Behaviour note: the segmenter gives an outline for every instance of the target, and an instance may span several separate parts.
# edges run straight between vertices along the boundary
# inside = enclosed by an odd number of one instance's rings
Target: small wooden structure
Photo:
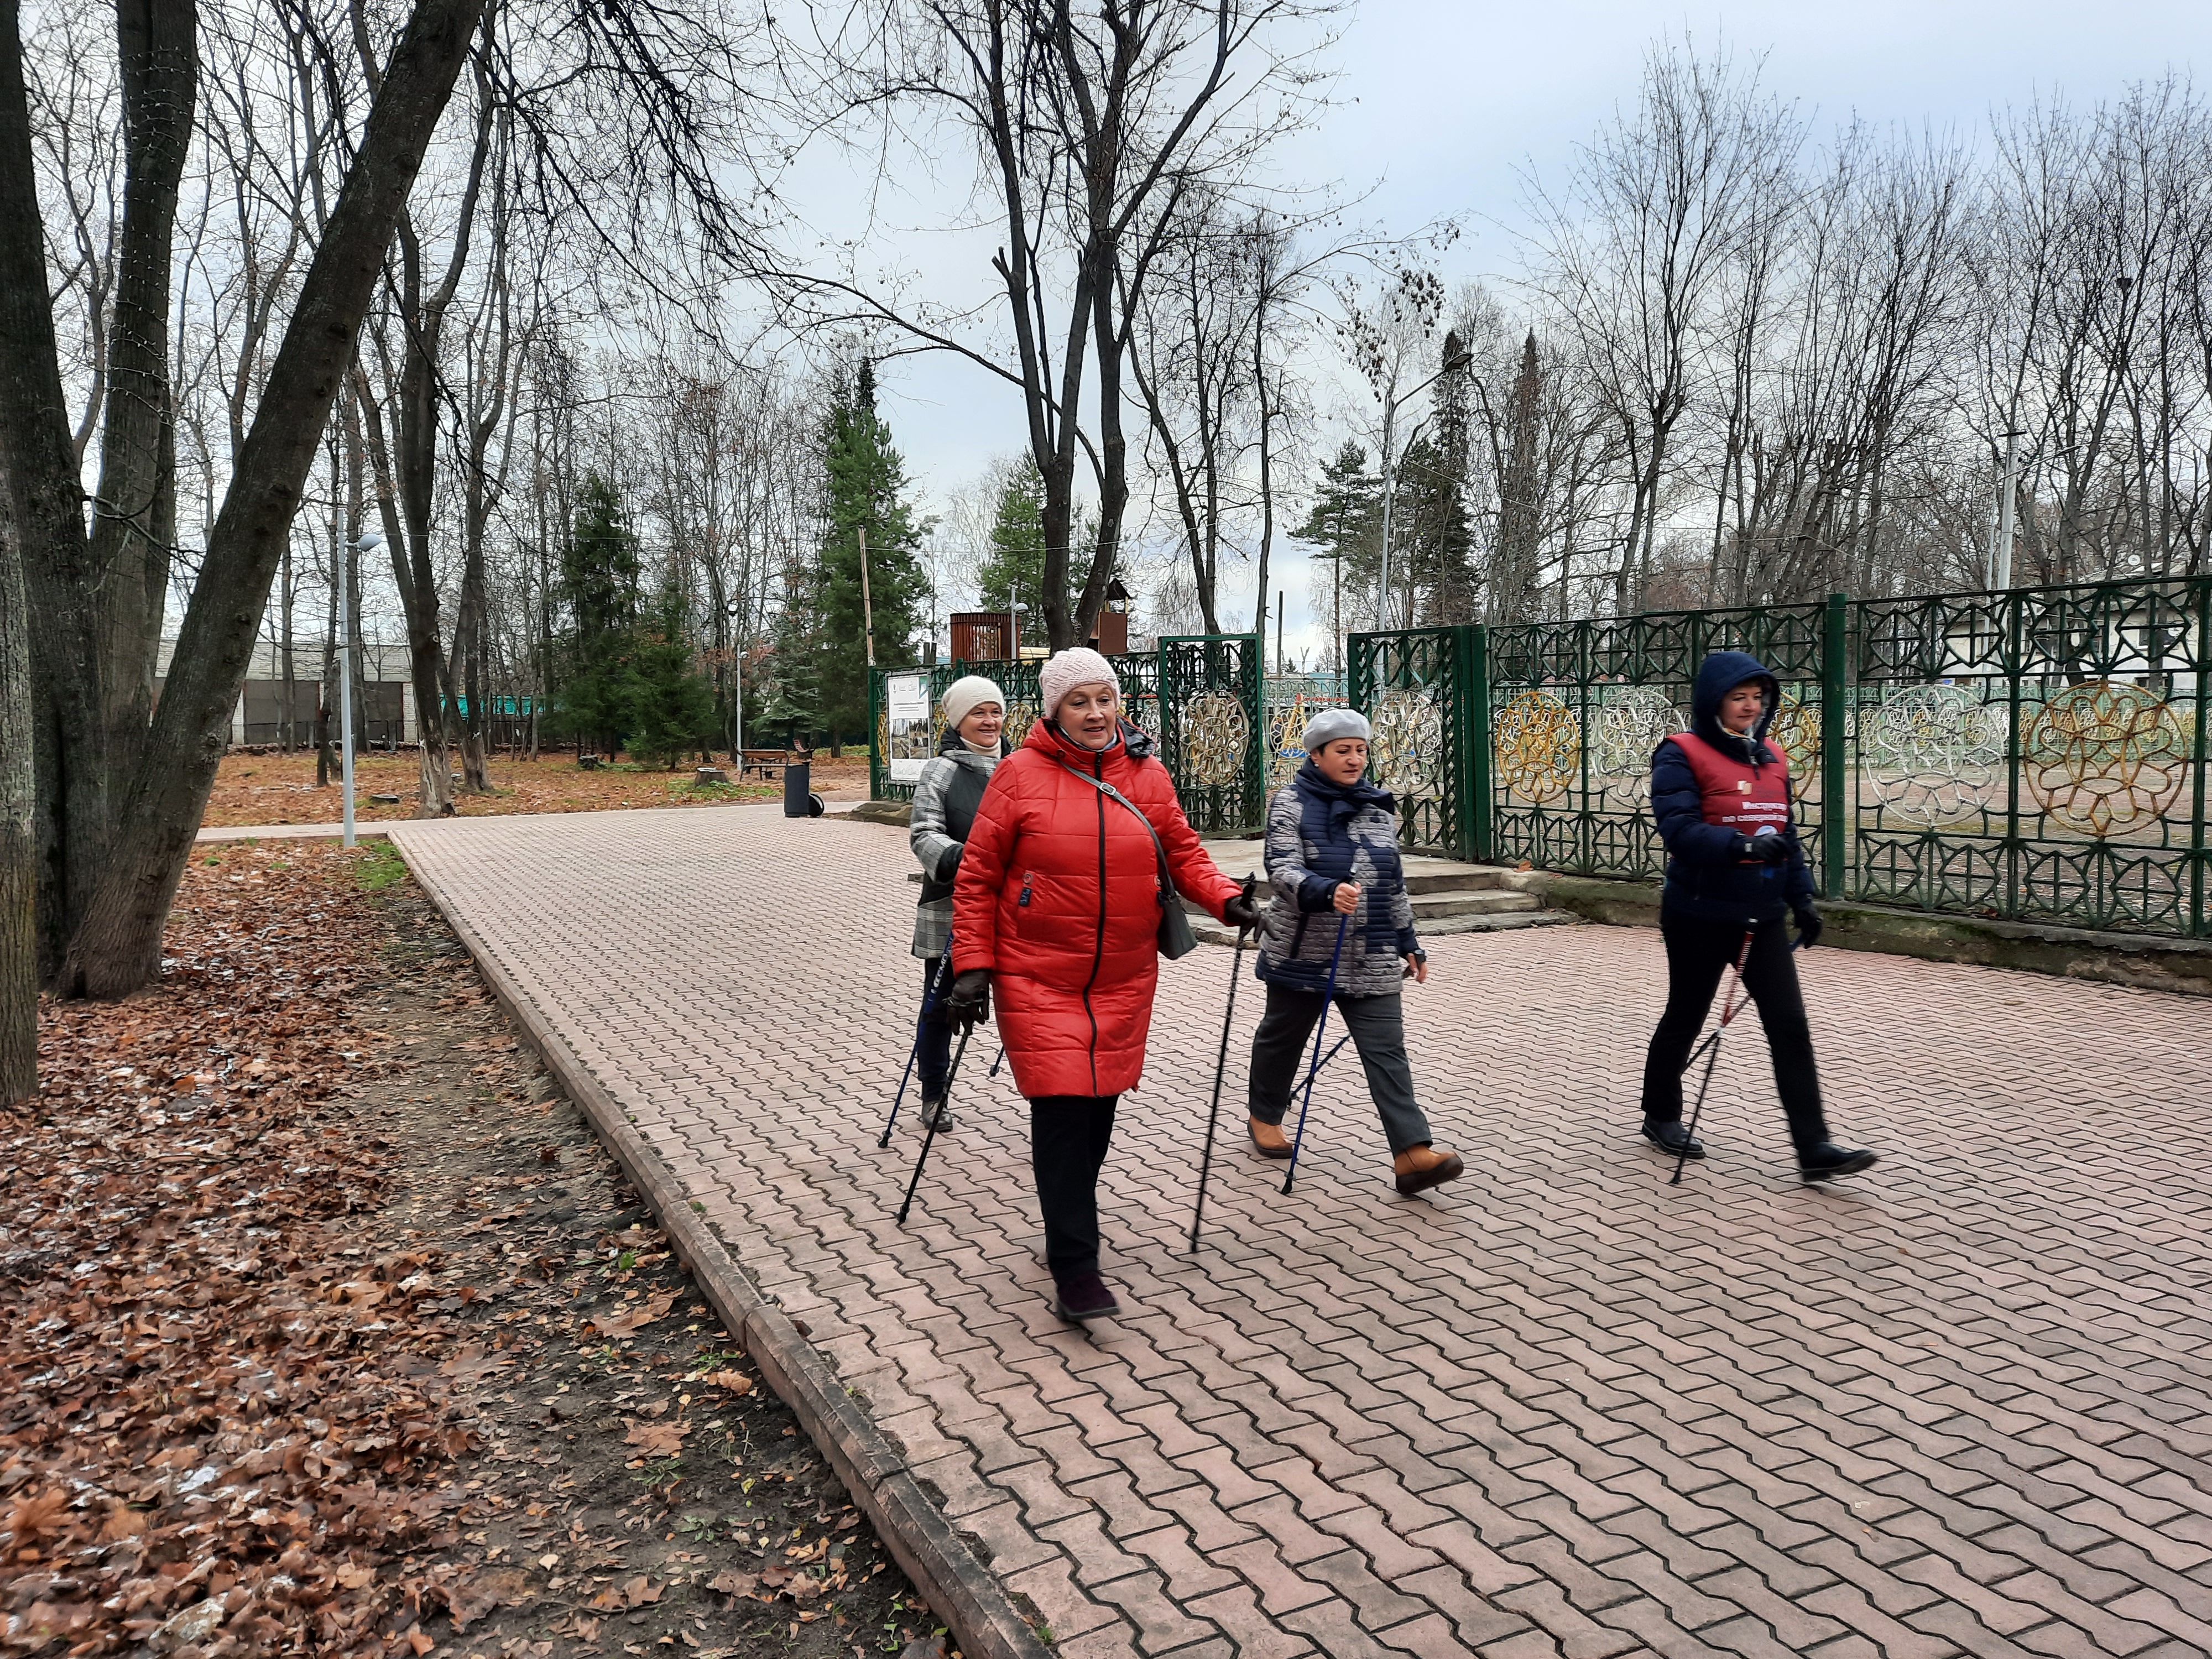
[[[1091,647],[1103,653],[1113,656],[1127,653],[1131,596],[1117,575],[1109,583],[1103,606],[1095,621]]]
[[[976,663],[1010,660],[1016,657],[1015,617],[1012,611],[959,611],[950,615],[951,654],[953,660]]]

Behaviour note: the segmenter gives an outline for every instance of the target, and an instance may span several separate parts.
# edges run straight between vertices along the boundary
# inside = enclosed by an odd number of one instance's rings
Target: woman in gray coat
[[[1394,1184],[1407,1196],[1460,1176],[1464,1164],[1456,1152],[1436,1146],[1414,1092],[1404,1034],[1401,989],[1406,977],[1425,984],[1429,963],[1416,935],[1397,842],[1394,797],[1366,779],[1370,723],[1354,710],[1326,709],[1309,724],[1301,739],[1310,758],[1269,803],[1264,860],[1274,896],[1263,921],[1257,975],[1267,986],[1267,1010],[1255,1036],[1249,1070],[1249,1130],[1254,1149],[1265,1158],[1288,1158],[1293,1147],[1280,1128],[1297,1081],[1303,1051],[1333,984],[1334,1005],[1358,1054],[1393,1156]]]
[[[925,962],[924,1007],[916,1054],[925,1126],[933,1121],[940,1132],[951,1125],[943,1106],[950,1061],[951,1029],[941,1006],[950,985],[939,982],[951,939],[955,880],[966,841],[989,777],[1004,753],[1005,694],[994,681],[981,676],[967,676],[951,684],[942,697],[945,732],[939,755],[926,764],[915,789],[908,840],[924,873],[911,953]]]

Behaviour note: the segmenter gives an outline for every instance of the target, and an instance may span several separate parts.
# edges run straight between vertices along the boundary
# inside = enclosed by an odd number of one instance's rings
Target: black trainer
[[[1115,1315],[1120,1311],[1119,1304],[1101,1275],[1094,1270],[1054,1278],[1055,1292],[1052,1310],[1060,1318],[1073,1322],[1081,1322],[1091,1319]]]
[[[927,1129],[933,1126],[940,1133],[948,1131],[953,1127],[953,1121],[944,1099],[924,1097],[921,1105],[921,1121],[922,1127]]]
[[[1827,1180],[1837,1176],[1860,1172],[1874,1166],[1879,1159],[1872,1151],[1847,1147],[1829,1140],[1798,1148],[1801,1180],[1809,1182]]]
[[[1692,1136],[1679,1121],[1656,1121],[1647,1120],[1642,1128],[1643,1136],[1669,1155],[1700,1160],[1706,1156],[1704,1144]]]

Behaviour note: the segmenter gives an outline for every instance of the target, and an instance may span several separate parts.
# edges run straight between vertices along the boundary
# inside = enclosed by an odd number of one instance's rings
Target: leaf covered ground
[[[544,754],[536,761],[495,757],[488,768],[493,793],[455,795],[456,813],[463,817],[575,811],[781,799],[781,782],[750,775],[741,781],[700,787],[691,766],[675,771],[650,770],[629,765],[581,770],[574,754]],[[227,755],[222,761],[203,821],[208,828],[334,823],[343,816],[343,801],[337,785],[317,788],[313,752]],[[412,818],[419,786],[419,759],[414,751],[365,754],[356,758],[356,819],[362,823]],[[811,763],[812,789],[836,798],[865,799],[869,781],[866,753],[833,760],[824,750]],[[374,800],[375,795],[397,795],[398,802]]]
[[[46,1004],[42,1024],[43,1093],[33,1109],[0,1116],[0,1651],[52,1655],[452,1654],[531,1659],[615,1653],[839,1656],[930,1650],[935,1625],[794,1421],[723,1329],[585,1123],[513,1035],[464,952],[386,847],[304,843],[203,848],[179,896],[159,988],[121,1004]]]

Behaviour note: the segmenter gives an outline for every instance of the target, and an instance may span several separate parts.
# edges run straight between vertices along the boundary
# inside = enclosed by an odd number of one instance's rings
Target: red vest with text
[[[1771,824],[1778,834],[1788,831],[1790,814],[1786,762],[1778,746],[1767,745],[1776,759],[1756,769],[1690,732],[1674,732],[1669,737],[1686,757],[1698,782],[1705,821],[1751,838],[1763,823]]]

